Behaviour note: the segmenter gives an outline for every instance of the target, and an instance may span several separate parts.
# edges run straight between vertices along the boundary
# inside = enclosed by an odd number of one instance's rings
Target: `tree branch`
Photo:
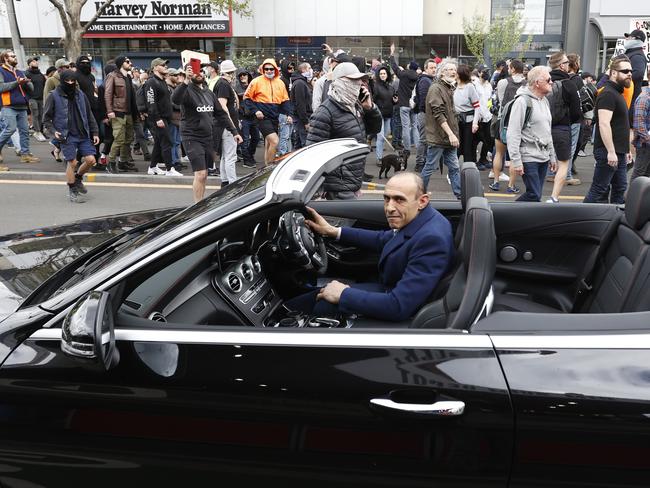
[[[82,35],[87,32],[87,31],[97,20],[103,14],[107,7],[111,5],[114,1],[115,0],[106,0],[91,19],[86,23],[82,31]]]
[[[71,26],[67,14],[67,13],[62,3],[58,0],[48,0],[58,11],[65,31],[69,34]]]

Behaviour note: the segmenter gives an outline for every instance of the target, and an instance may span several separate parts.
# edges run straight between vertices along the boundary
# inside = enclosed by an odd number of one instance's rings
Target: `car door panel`
[[[460,334],[425,334],[385,335],[375,331],[347,335],[345,331],[247,331],[170,331],[167,323],[164,330],[116,330],[121,363],[108,373],[92,373],[61,353],[56,334],[32,338],[19,347],[0,371],[2,464],[11,467],[13,479],[43,484],[81,486],[101,463],[101,483],[119,482],[128,473],[129,479],[145,479],[153,473],[170,484],[190,472],[193,482],[220,480],[277,483],[294,486],[406,486],[506,486],[512,451],[513,419],[506,384],[489,339]],[[463,415],[435,417],[372,406],[370,399],[392,399],[400,404],[446,401],[465,402]]]
[[[622,335],[587,332],[571,334],[570,328],[562,332],[522,336],[514,333],[492,337],[510,387],[517,420],[514,466],[510,486],[514,488],[557,486],[639,487],[648,485],[650,477],[650,427],[648,421],[650,406],[650,378],[647,367],[650,362],[650,337],[645,330]],[[610,323],[610,329],[615,330],[618,324]]]
[[[497,269],[494,284],[496,293],[509,293],[527,296],[534,301],[565,310],[570,310],[579,280],[584,275],[588,261],[597,248],[610,223],[620,211],[614,205],[584,205],[580,204],[542,205],[535,203],[492,203],[497,239]]]

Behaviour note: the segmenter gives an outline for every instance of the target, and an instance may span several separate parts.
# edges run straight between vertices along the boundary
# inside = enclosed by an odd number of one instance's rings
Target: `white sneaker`
[[[446,176],[446,179],[449,185],[451,185],[451,183],[448,173]]]
[[[187,156],[183,156],[180,158],[180,162],[184,164],[188,164],[190,162],[188,157]]]
[[[45,142],[47,140],[41,132],[35,132],[33,135],[33,136],[37,141],[41,142]]]
[[[551,196],[549,199],[547,199],[545,203],[559,203],[559,200]]]
[[[150,175],[165,175],[163,174],[167,173],[156,166],[154,167],[149,167],[147,172],[149,176]]]
[[[173,177],[183,176],[182,173],[179,172],[174,168],[173,167],[169,170],[164,172],[165,176],[175,176]]]
[[[510,178],[509,177],[507,174],[501,173],[499,179],[499,181],[506,182],[508,182]]]

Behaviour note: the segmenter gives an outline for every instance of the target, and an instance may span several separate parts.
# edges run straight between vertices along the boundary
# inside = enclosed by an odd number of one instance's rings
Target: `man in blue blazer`
[[[448,220],[429,205],[429,198],[419,174],[401,171],[387,182],[384,192],[384,207],[390,230],[376,231],[332,226],[314,210],[308,207],[310,218],[305,222],[316,233],[336,239],[345,244],[380,252],[379,269],[380,283],[358,283],[347,285],[337,281],[332,281],[318,291],[312,313],[325,316],[337,313],[357,314],[389,321],[402,321],[412,317],[425,302],[453,262],[454,246],[451,226]]]

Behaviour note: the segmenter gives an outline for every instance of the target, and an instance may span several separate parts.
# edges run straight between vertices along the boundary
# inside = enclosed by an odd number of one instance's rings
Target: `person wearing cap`
[[[292,123],[291,115],[292,111],[288,93],[284,84],[281,80],[278,67],[274,59],[267,57],[259,67],[260,76],[252,80],[244,95],[245,110],[255,115],[261,133],[265,141],[265,164],[270,164],[274,159],[279,140],[278,134],[279,128],[279,114],[287,115],[287,122]]]
[[[212,61],[204,66],[206,70],[208,88],[213,91],[215,86],[219,79],[219,65],[216,61]]]
[[[172,114],[169,126],[170,131],[172,163],[172,167],[178,167],[181,165],[180,158],[180,150],[181,142],[180,131],[181,111],[180,106],[172,102]],[[179,84],[179,69],[172,68],[168,68],[167,75],[165,79],[171,97],[175,89]]]
[[[327,73],[318,79],[313,89],[312,98],[312,110],[316,111],[319,106],[327,99],[332,80],[331,76],[333,71],[339,63],[348,62],[352,62],[352,57],[341,50],[339,50],[334,53],[330,53],[326,58],[323,65],[323,71]]]
[[[27,110],[29,102],[29,97],[33,90],[33,84],[22,71],[16,69],[18,61],[15,54],[11,49],[0,52],[0,95],[2,104],[1,115],[7,125],[0,134],[0,151],[18,128],[20,139],[20,160],[27,164],[41,161],[29,153],[29,127]]]
[[[214,155],[214,126],[223,126],[233,134],[236,143],[241,143],[242,139],[238,132],[238,128],[231,124],[231,120],[218,101],[215,95],[205,84],[205,78],[202,72],[194,73],[190,64],[185,65],[186,75],[186,80],[175,89],[172,95],[172,103],[179,105],[181,109],[181,131],[182,141],[194,173],[193,190],[194,201],[197,202],[203,199],[208,174],[207,169],[212,166]]]
[[[353,63],[344,62],[337,65],[332,74],[332,81],[328,99],[320,105],[310,118],[306,144],[308,146],[322,141],[339,138],[354,138],[360,143],[367,143],[367,136],[375,135],[380,131],[382,124],[381,112],[373,102],[369,91],[361,82],[367,80],[368,75],[360,72]],[[328,199],[353,199],[361,186],[364,175],[365,159],[360,159],[342,166],[325,177],[323,188]]]
[[[280,156],[290,152],[291,137],[293,128],[293,117],[291,123],[290,123],[287,115],[280,114],[278,119],[279,123],[279,134],[278,132],[279,141],[276,154]],[[285,85],[288,94],[290,93],[291,85],[291,78],[294,74],[296,65],[294,61],[287,59],[283,59],[280,63],[280,78]]]
[[[45,75],[39,70],[39,57],[33,57],[28,59],[28,69],[25,73],[26,77],[30,79],[34,88],[29,100],[29,104],[32,120],[32,125],[34,129],[34,137],[37,141],[42,142],[47,141],[42,132],[42,122],[41,122],[43,110],[43,93],[46,81]]]
[[[232,60],[223,60],[220,66],[221,75],[213,90],[218,101],[222,108],[226,113],[229,119],[229,124],[236,128],[240,128],[239,113],[239,99],[232,85],[235,78],[236,67]],[[237,142],[232,132],[222,123],[216,123],[214,135],[215,139],[221,139],[220,144],[221,149],[220,166],[220,174],[222,185],[232,183],[237,179],[236,171],[237,155]]]
[[[98,126],[91,110],[90,102],[84,93],[77,88],[77,73],[71,70],[65,70],[60,73],[61,83],[51,94],[45,102],[43,120],[44,125],[54,136],[59,143],[63,157],[67,164],[66,171],[69,198],[72,203],[81,203],[80,194],[86,194],[87,190],[83,184],[83,176],[95,163],[95,145],[99,144],[99,133]],[[83,163],[77,168],[77,160],[79,154],[83,159]]]
[[[60,83],[60,72],[64,70],[69,69],[69,60],[62,58],[55,60],[55,65],[56,71],[51,77],[47,79],[44,87],[43,96],[43,100],[45,103],[50,92],[54,90]]]
[[[148,173],[150,175],[164,174],[162,170],[158,168],[158,163],[164,163],[166,169],[164,173],[167,176],[181,176],[180,171],[172,166],[172,143],[169,125],[172,115],[172,107],[171,96],[165,79],[168,73],[167,60],[156,58],[151,61],[151,75],[145,83],[144,88],[148,118],[154,141]]]
[[[647,60],[643,48],[646,38],[645,34],[641,29],[636,29],[628,33],[624,34],[625,36],[624,46],[626,50],[625,53],[629,60],[632,67],[632,80],[634,87],[629,113],[631,124],[633,120],[634,106],[636,99],[640,94],[647,68]]]
[[[130,162],[131,154],[131,144],[134,139],[134,118],[139,115],[136,102],[136,96],[130,74],[132,67],[131,60],[122,55],[115,59],[117,69],[108,75],[104,83],[105,88],[104,95],[108,118],[111,125],[113,137],[113,142],[108,158],[108,169],[113,172],[138,171]]]

